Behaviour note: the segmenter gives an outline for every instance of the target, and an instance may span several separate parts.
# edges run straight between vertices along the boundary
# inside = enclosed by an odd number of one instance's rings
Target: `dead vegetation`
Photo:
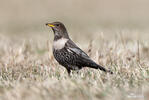
[[[51,43],[48,38],[43,38],[47,41],[42,42],[43,37],[33,40],[28,39],[19,41],[3,35],[0,36],[0,80],[0,100],[63,100],[61,99],[69,100],[99,100],[97,99],[108,100],[143,100],[145,98],[149,99],[148,97],[149,69],[149,58],[148,54],[149,50],[148,41],[143,42],[140,38],[136,39],[133,37],[126,37],[129,35],[119,34],[115,35],[116,38],[110,39],[106,39],[104,34],[102,34],[94,40],[89,43],[86,39],[87,43],[88,42],[87,46],[80,45],[94,60],[107,68],[111,69],[114,73],[113,75],[107,74],[97,70],[86,68],[83,69],[78,72],[73,72],[70,78],[64,68],[57,63],[54,59],[52,54]]]

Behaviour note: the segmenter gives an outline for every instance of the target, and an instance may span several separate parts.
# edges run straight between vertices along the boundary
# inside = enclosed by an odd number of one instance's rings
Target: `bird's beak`
[[[46,23],[46,26],[52,27],[56,27],[54,25],[50,23]]]

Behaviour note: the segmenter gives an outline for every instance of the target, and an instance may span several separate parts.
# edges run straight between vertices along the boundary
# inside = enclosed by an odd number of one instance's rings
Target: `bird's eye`
[[[58,24],[56,24],[56,26],[61,26]]]

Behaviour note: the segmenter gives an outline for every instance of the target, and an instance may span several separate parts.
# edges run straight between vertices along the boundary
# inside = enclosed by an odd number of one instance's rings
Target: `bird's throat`
[[[58,34],[54,34],[54,41],[56,41],[62,38],[62,36]]]

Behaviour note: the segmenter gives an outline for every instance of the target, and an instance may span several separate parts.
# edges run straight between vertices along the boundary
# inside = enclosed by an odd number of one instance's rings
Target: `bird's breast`
[[[63,49],[66,43],[67,43],[68,39],[64,38],[61,38],[57,40],[54,40],[53,45],[53,49],[58,50],[62,49],[62,47]]]

